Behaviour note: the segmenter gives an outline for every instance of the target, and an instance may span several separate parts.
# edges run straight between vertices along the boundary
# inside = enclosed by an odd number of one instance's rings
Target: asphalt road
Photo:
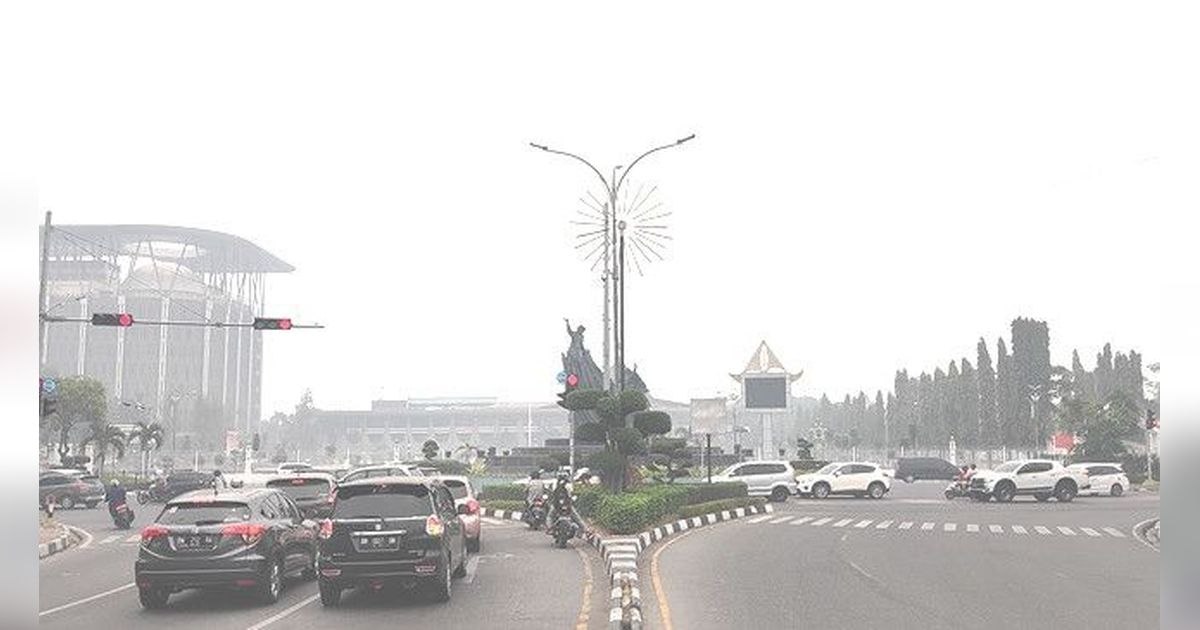
[[[798,627],[919,629],[1064,628],[1158,628],[1159,556],[1133,535],[1133,525],[1158,515],[1158,497],[1133,493],[1121,498],[1080,498],[1069,504],[1020,499],[1012,504],[979,504],[963,499],[948,501],[940,496],[945,483],[919,482],[912,484],[897,483],[885,499],[789,500],[768,517],[753,517],[690,531],[650,548],[642,558],[644,616],[650,628],[681,629]]]
[[[262,606],[239,593],[190,591],[174,595],[167,610],[142,611],[131,579],[140,526],[152,520],[155,508],[142,506],[133,530],[116,531],[104,509],[59,512],[60,521],[84,529],[91,537],[78,547],[41,560],[39,622],[41,628],[219,628],[258,629],[265,628],[370,628],[403,626],[439,628],[500,627],[607,629],[608,595],[603,565],[595,551],[580,540],[573,541],[574,549],[556,549],[545,534],[531,532],[514,522],[485,519],[483,549],[469,560],[467,577],[455,581],[453,599],[447,604],[432,603],[402,592],[346,592],[341,607],[327,610],[320,605],[315,581],[291,583],[274,606]]]

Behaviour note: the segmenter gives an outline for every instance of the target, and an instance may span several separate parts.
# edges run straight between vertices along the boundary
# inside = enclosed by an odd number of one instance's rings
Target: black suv
[[[323,606],[339,605],[343,590],[358,586],[381,587],[394,584],[409,588],[421,584],[429,588],[434,599],[445,602],[451,598],[451,578],[465,576],[466,546],[464,529],[458,515],[465,512],[466,504],[457,509],[450,491],[436,479],[413,477],[381,477],[340,484],[336,490],[332,518],[321,522],[318,566],[320,595]]]
[[[70,509],[81,505],[89,508],[93,508],[104,500],[105,494],[105,488],[102,482],[94,475],[50,471],[41,474],[39,478],[39,504],[45,506],[52,496],[55,504],[64,509]]]
[[[301,510],[305,517],[313,519],[327,518],[331,516],[333,505],[333,494],[335,485],[331,475],[324,473],[315,473],[303,472],[271,479],[266,482],[266,487],[279,489],[290,497]]]
[[[156,608],[165,606],[171,594],[188,588],[229,587],[251,589],[264,604],[277,601],[286,576],[297,574],[309,579],[315,576],[318,524],[304,518],[294,502],[279,490],[259,488],[251,490],[222,491],[204,490],[190,493],[169,501],[154,523],[143,529],[138,559],[135,564],[135,579],[143,608]]]
[[[943,459],[934,457],[913,457],[898,459],[894,477],[910,483],[917,480],[953,480],[960,471],[955,465]]]

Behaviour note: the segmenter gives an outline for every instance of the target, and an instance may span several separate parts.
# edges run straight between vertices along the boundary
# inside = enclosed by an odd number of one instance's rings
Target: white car
[[[999,503],[1006,503],[1021,495],[1032,495],[1041,503],[1053,497],[1060,502],[1069,502],[1077,495],[1091,490],[1091,483],[1085,471],[1068,469],[1058,462],[1050,460],[1013,460],[1005,463],[993,470],[977,472],[971,479],[967,493],[972,499],[985,502],[993,498]]]
[[[300,462],[283,462],[278,465],[275,471],[275,474],[280,475],[286,475],[298,472],[305,472],[310,471],[314,468],[311,464]]]
[[[713,482],[742,482],[746,484],[749,496],[765,496],[776,502],[786,501],[789,496],[798,493],[794,469],[788,461],[750,461],[732,465],[713,477]]]
[[[343,483],[368,478],[395,476],[425,476],[421,470],[414,466],[404,464],[394,463],[360,467],[352,470],[342,477],[338,482]]]
[[[837,462],[829,464],[817,471],[797,477],[798,490],[801,495],[808,495],[818,499],[824,499],[831,495],[845,495],[864,496],[879,500],[890,491],[892,478],[888,471],[873,463],[861,462]]]
[[[1072,464],[1067,468],[1076,471],[1081,471],[1089,477],[1091,487],[1088,492],[1092,495],[1107,495],[1115,497],[1122,496],[1130,485],[1129,480],[1120,463],[1094,463],[1086,463]]]

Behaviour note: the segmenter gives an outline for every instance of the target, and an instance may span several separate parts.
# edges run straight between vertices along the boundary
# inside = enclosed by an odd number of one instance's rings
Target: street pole
[[[576,467],[575,466],[575,420],[576,420],[574,411],[568,411],[569,431],[569,467],[572,480],[574,479]]]
[[[611,290],[610,286],[611,272],[610,252],[611,248],[611,227],[613,212],[615,208],[615,198],[610,189],[610,202],[604,206],[604,252],[603,256],[604,270],[602,274],[604,295],[603,302],[603,349],[602,382],[604,391],[608,391],[610,387],[610,312]]]
[[[712,482],[712,437],[711,433],[707,433],[706,435],[705,458],[707,470],[707,481],[710,485]]]
[[[38,300],[39,318],[39,343],[38,347],[39,357],[39,373],[46,359],[44,350],[45,346],[45,338],[47,331],[47,323],[44,319],[48,305],[46,286],[47,282],[47,275],[46,271],[52,226],[51,220],[52,214],[48,210],[45,214],[44,228],[42,238],[42,247],[39,268],[39,296]]]
[[[625,264],[625,221],[620,221],[618,225],[619,231],[618,267],[617,277],[618,295],[617,309],[618,321],[615,330],[617,334],[617,346],[618,393],[623,392],[625,385]]]

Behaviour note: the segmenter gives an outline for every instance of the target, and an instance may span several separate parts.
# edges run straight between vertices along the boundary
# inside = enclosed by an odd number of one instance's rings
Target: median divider
[[[480,512],[481,516],[487,516],[504,520],[511,520],[520,521],[523,515],[523,511],[511,510],[505,510],[480,507]]]
[[[74,536],[68,527],[60,524],[55,525],[61,530],[60,534],[44,543],[39,543],[39,559],[45,558],[51,555],[62,552],[71,546],[74,541]]]

